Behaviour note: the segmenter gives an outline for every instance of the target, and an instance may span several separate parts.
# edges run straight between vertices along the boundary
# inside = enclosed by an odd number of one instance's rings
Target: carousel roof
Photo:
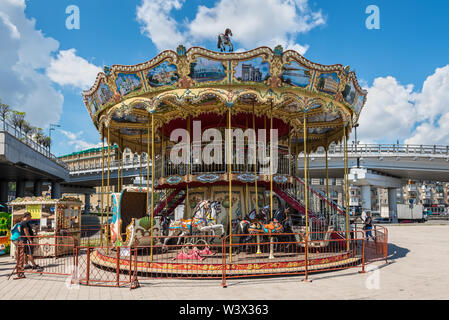
[[[291,134],[293,143],[303,144],[303,117],[307,117],[308,152],[321,146],[326,147],[343,139],[345,126],[347,136],[358,119],[366,100],[367,92],[361,88],[353,71],[339,64],[327,66],[312,62],[292,50],[284,51],[280,45],[273,50],[267,47],[260,47],[250,51],[237,53],[220,53],[197,47],[187,49],[180,45],[175,52],[170,50],[164,51],[149,61],[134,66],[114,65],[98,75],[92,88],[83,92],[84,101],[95,125],[102,137],[107,139],[109,130],[110,145],[116,143],[122,150],[128,147],[134,152],[145,152],[152,128],[151,121],[154,115],[155,140],[157,144],[168,138],[174,129],[191,127],[193,121],[201,120],[203,129],[210,127],[226,127],[226,113],[230,108],[232,116],[231,121],[233,127],[252,127],[254,122],[257,128],[267,128],[267,118],[273,117],[273,127],[278,128],[280,140]]]

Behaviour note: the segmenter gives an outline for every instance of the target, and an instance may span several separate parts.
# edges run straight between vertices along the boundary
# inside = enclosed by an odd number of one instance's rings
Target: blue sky
[[[17,75],[17,83],[22,83],[31,99],[27,99],[6,89],[8,80],[0,76],[0,99],[19,109],[24,108],[30,120],[48,131],[48,123],[59,123],[62,128],[53,133],[53,153],[60,155],[99,144],[99,136],[82,101],[81,91],[94,82],[96,72],[105,65],[141,63],[150,59],[163,49],[173,49],[181,42],[186,45],[200,45],[215,50],[218,31],[223,25],[233,29],[234,48],[250,50],[259,45],[274,46],[280,42],[285,48],[293,48],[305,52],[305,57],[317,63],[350,65],[356,72],[361,84],[369,90],[368,103],[360,120],[359,136],[363,142],[396,142],[449,144],[449,128],[445,120],[449,120],[449,43],[447,33],[449,29],[449,2],[444,0],[423,1],[413,0],[373,0],[369,1],[359,0],[215,0],[130,0],[124,1],[88,0],[0,0],[0,37],[7,37],[9,29],[11,41],[11,56],[17,54],[16,64],[32,69],[28,83]],[[380,30],[368,30],[364,24],[368,16],[365,11],[368,5],[376,5],[380,10]],[[69,30],[65,27],[67,16],[65,10],[71,4],[80,8],[80,30]],[[42,57],[41,62],[25,63],[22,52],[24,47]],[[27,45],[25,34],[36,37],[40,30],[43,44]],[[17,72],[17,68],[11,70],[4,58],[0,63],[0,71]],[[22,37],[14,37],[11,26],[15,26]],[[32,100],[37,89],[41,99]],[[73,69],[64,74],[63,65]]]

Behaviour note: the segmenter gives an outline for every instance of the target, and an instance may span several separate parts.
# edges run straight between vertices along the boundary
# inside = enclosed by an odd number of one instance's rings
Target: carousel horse
[[[248,216],[248,219],[242,220],[239,224],[239,232],[242,232],[242,234],[248,234],[245,238],[241,237],[240,243],[247,243],[255,237],[257,242],[257,254],[261,254],[260,245],[260,237],[268,236],[270,239],[270,252],[269,259],[274,259],[274,245],[273,241],[277,239],[277,234],[284,233],[284,228],[282,224],[283,220],[284,220],[283,215],[284,214],[282,209],[277,210],[272,220],[267,219],[270,215],[269,207],[265,207],[260,210],[259,215],[256,214],[254,209]]]
[[[194,234],[212,232],[214,235],[216,229],[220,229],[224,236],[224,226],[221,224],[217,224],[217,218],[221,211],[221,206],[219,202],[207,200],[203,200],[197,204],[194,210],[194,215],[192,219],[183,219],[170,222],[168,236],[164,240],[163,251],[167,250],[166,246],[169,240],[174,237],[178,237],[177,245],[179,245],[182,237]]]
[[[225,52],[226,51],[226,47],[229,47],[229,52],[233,52],[233,45],[230,39],[230,36],[234,36],[232,35],[232,31],[228,28],[227,27],[224,34],[220,34],[218,37],[218,41],[217,46],[221,51],[221,52]]]

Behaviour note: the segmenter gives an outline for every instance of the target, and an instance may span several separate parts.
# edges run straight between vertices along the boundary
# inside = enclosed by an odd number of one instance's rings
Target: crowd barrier
[[[142,238],[132,247],[123,246],[119,247],[102,245],[76,245],[72,237],[55,237],[54,241],[45,241],[35,238],[32,244],[17,243],[16,272],[22,278],[28,273],[36,273],[44,275],[60,275],[69,277],[72,283],[78,283],[82,285],[118,287],[124,286],[137,287],[140,280],[179,278],[184,279],[219,279],[225,288],[227,279],[263,277],[270,276],[303,275],[306,281],[311,273],[331,271],[352,268],[361,268],[360,272],[365,272],[365,266],[370,263],[383,260],[388,261],[388,236],[387,229],[381,226],[375,226],[372,232],[375,239],[367,239],[364,231],[358,230],[352,231],[348,234],[334,231],[308,233],[293,233],[275,234],[260,237],[244,235],[221,236],[201,235],[187,236],[182,238],[174,237],[165,243],[166,237],[155,236]],[[26,266],[27,253],[33,252],[34,260],[41,268],[33,269]]]

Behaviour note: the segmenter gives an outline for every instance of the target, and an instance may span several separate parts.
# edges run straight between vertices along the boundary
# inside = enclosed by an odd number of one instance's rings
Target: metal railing
[[[376,225],[372,231],[373,238],[368,240],[366,232],[358,229],[345,233],[330,230],[313,232],[299,232],[253,236],[248,239],[248,234],[235,234],[222,236],[193,235],[180,238],[172,237],[173,242],[167,242],[160,236],[147,236],[149,245],[123,246],[119,247],[108,245],[83,246],[57,241],[53,243],[18,243],[18,251],[14,273],[20,278],[33,273],[45,276],[58,276],[69,285],[78,285],[117,287],[126,286],[137,288],[139,280],[148,280],[173,278],[186,279],[221,279],[221,286],[226,287],[226,280],[235,278],[248,279],[256,277],[284,275],[304,275],[307,280],[308,275],[316,272],[331,271],[360,267],[363,274],[367,263],[384,260],[388,264],[388,233],[386,228]],[[35,261],[40,267],[33,269],[27,266],[26,257],[31,251],[34,255]]]
[[[350,154],[371,155],[403,156],[425,155],[428,156],[445,157],[449,156],[449,146],[437,145],[427,145],[381,144],[353,144],[348,144],[348,151]],[[331,145],[328,151],[328,155],[339,155],[344,153],[344,146],[340,144],[338,145]],[[321,148],[310,156],[325,156],[325,151]]]
[[[0,132],[5,132],[11,135],[32,149],[36,151],[44,156],[49,159],[55,162],[59,165],[67,169],[68,169],[67,164],[51,153],[48,148],[43,146],[43,145],[36,142],[31,135],[29,135],[24,132],[19,128],[13,125],[2,119],[0,119]]]

